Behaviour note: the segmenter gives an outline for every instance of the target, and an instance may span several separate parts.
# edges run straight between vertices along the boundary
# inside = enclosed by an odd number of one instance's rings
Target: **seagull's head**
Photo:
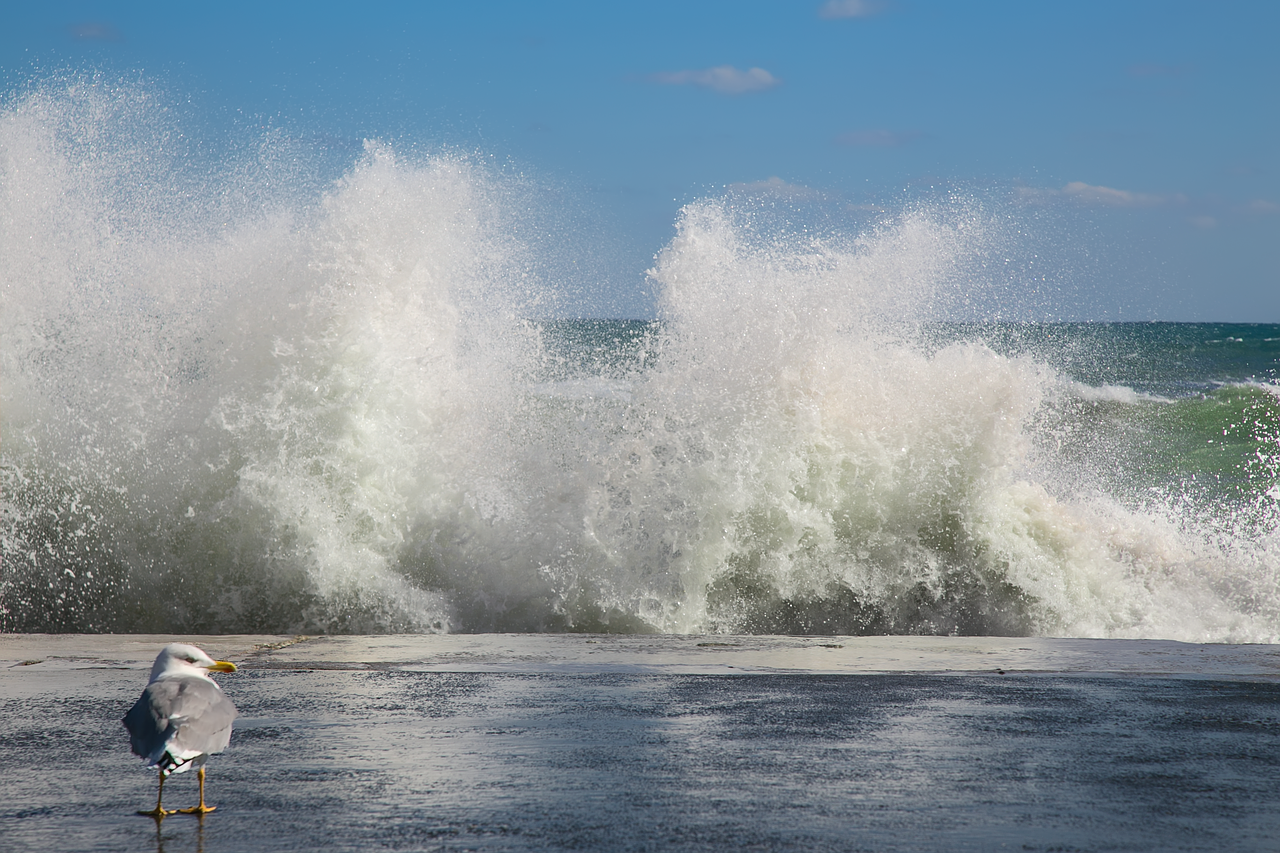
[[[173,643],[165,647],[156,658],[152,668],[150,680],[154,681],[161,677],[180,675],[208,678],[208,673],[213,671],[222,672],[234,672],[238,668],[231,662],[214,660],[199,648],[189,644]]]

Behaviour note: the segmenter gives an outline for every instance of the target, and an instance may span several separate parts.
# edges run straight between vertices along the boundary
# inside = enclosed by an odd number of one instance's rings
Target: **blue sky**
[[[449,145],[494,156],[567,191],[598,225],[619,313],[644,313],[643,272],[671,235],[680,205],[731,186],[770,181],[888,207],[947,187],[987,198],[1018,198],[1054,212],[1054,257],[1071,267],[1073,254],[1093,259],[1073,274],[1092,277],[1097,319],[1280,321],[1280,2],[1125,2],[932,2],[925,0],[662,2],[244,3],[51,2],[8,9],[0,35],[0,83],[8,96],[55,72],[95,70],[156,86],[188,105],[206,131],[258,125],[356,152],[365,137],[403,145]]]

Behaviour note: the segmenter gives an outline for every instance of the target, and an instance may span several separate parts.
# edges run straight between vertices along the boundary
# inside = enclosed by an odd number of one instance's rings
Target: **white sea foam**
[[[1108,385],[1094,386],[1076,382],[1069,382],[1070,391],[1082,399],[1093,402],[1113,402],[1134,405],[1145,402],[1164,403],[1175,402],[1170,398],[1139,391],[1126,386]]]
[[[912,207],[853,234],[807,231],[740,196],[688,205],[649,276],[661,295],[662,330],[647,341],[643,366],[601,377],[545,378],[548,356],[532,317],[557,301],[539,269],[520,183],[465,156],[404,156],[372,142],[341,179],[323,190],[269,138],[252,157],[197,170],[151,97],[89,80],[35,90],[0,113],[0,237],[4,548],[0,617],[7,630],[317,631],[538,630],[1006,633],[1276,641],[1280,621],[1275,496],[1258,504],[1248,525],[1162,493],[1144,501],[1106,491],[1084,466],[1067,464],[1043,431],[1064,380],[1033,357],[1007,358],[976,342],[928,347],[921,325],[983,302],[983,258],[1001,238],[998,219],[962,199]],[[1129,389],[1070,386],[1076,398],[1132,403],[1146,399]]]

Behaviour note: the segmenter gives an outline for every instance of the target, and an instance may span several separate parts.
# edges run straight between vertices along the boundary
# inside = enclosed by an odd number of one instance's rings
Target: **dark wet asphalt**
[[[0,851],[149,851],[219,853],[270,851],[482,850],[487,851],[1070,851],[1137,850],[1274,851],[1280,848],[1280,684],[1270,682],[1073,676],[524,674],[246,669],[220,679],[243,713],[229,750],[209,762],[208,798],[219,810],[203,819],[178,815],[157,824],[132,812],[154,805],[155,779],[130,752],[120,719],[146,679],[133,670],[88,670],[76,674],[78,688],[66,695],[66,673],[32,674],[3,685],[17,693],[0,697]],[[191,772],[166,785],[166,806],[193,805],[197,781]]]

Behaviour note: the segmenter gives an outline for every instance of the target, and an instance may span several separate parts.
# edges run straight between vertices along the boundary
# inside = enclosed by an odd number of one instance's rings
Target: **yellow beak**
[[[227,661],[216,661],[213,665],[208,667],[208,671],[229,672],[234,672],[238,670],[235,664]]]

